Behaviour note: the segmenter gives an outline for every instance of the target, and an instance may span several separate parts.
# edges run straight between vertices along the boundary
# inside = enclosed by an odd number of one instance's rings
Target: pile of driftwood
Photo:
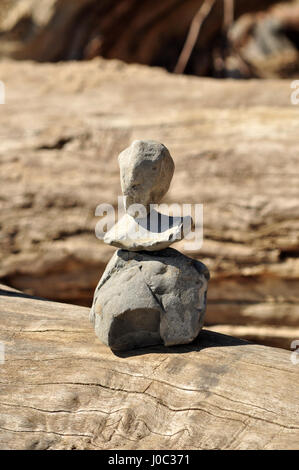
[[[219,77],[244,77],[291,76],[298,73],[299,23],[299,11],[298,2],[278,2],[274,0],[180,0],[146,0],[142,2],[135,0],[108,0],[99,2],[95,0],[82,0],[74,2],[70,0],[44,0],[42,9],[37,1],[27,0],[21,2],[2,0],[2,15],[0,19],[0,55],[8,55],[15,58],[42,61],[81,60],[100,56],[145,64],[162,66],[171,71]]]

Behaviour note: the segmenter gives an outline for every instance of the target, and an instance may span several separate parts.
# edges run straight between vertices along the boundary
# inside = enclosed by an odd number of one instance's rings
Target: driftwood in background
[[[192,345],[171,348],[155,347],[115,355],[96,338],[88,319],[88,309],[80,307],[34,299],[1,285],[0,296],[0,341],[4,342],[6,351],[5,362],[0,368],[1,377],[0,398],[0,449],[299,449],[299,384],[298,365],[291,363],[290,352],[246,343],[237,339],[204,330]]]
[[[96,205],[105,202],[116,204],[120,191],[117,155],[135,139],[155,139],[164,143],[170,150],[176,165],[176,172],[165,202],[188,203],[204,203],[204,244],[198,252],[188,254],[202,260],[211,272],[208,296],[207,322],[211,324],[234,325],[254,327],[255,339],[275,346],[282,327],[289,328],[280,344],[288,348],[292,340],[297,339],[294,329],[299,327],[299,201],[298,108],[290,104],[290,81],[216,81],[168,74],[160,70],[97,59],[91,62],[62,64],[0,63],[0,77],[6,83],[8,100],[0,116],[0,202],[1,208],[0,275],[5,283],[30,293],[52,299],[90,305],[94,289],[114,249],[97,240],[94,230],[99,218],[94,216]],[[174,246],[184,252],[184,242]]]
[[[100,56],[120,59],[130,63],[134,62],[165,67],[170,71],[174,70],[186,39],[190,25],[194,22],[196,30],[197,11],[211,0],[142,0],[101,0],[82,0],[74,2],[73,0],[43,0],[43,7],[38,3],[28,0],[16,1],[2,0],[0,15],[0,54],[21,59],[31,59],[41,61],[78,60]],[[190,73],[197,75],[218,75],[226,70],[220,71],[217,62],[224,59],[221,49],[225,34],[224,30],[232,19],[231,9],[236,20],[242,15],[252,12],[265,10],[278,2],[274,0],[237,0],[233,9],[230,0],[217,0],[197,33],[193,38],[193,47],[194,51],[186,69]],[[234,61],[233,69],[240,67],[239,73],[244,73],[244,62]],[[227,70],[231,74],[238,73],[238,70]],[[240,27],[241,36],[245,28]],[[178,68],[183,71],[183,67]]]
[[[185,70],[188,62],[198,39],[199,34],[202,26],[204,22],[208,17],[211,12],[213,7],[215,4],[215,0],[204,0],[196,13],[193,18],[189,29],[185,43],[181,52],[174,70],[175,73],[183,73]]]

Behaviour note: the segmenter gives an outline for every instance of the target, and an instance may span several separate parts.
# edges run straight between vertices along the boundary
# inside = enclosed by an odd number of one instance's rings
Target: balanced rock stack
[[[163,343],[167,346],[189,343],[195,339],[203,325],[206,303],[206,297],[209,274],[207,267],[203,263],[192,259],[169,247],[173,243],[186,236],[186,227],[191,230],[192,217],[170,217],[159,213],[154,206],[159,203],[168,190],[174,171],[174,163],[167,148],[158,142],[150,141],[134,141],[131,146],[124,150],[119,156],[119,161],[122,191],[124,196],[126,213],[105,235],[104,242],[119,248],[110,260],[96,289],[90,315],[96,333],[100,340],[115,350],[125,350]]]

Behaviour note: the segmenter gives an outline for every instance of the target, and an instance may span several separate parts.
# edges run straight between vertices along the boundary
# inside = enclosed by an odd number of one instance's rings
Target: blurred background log
[[[290,361],[290,352],[246,343],[235,338],[204,330],[191,345],[167,348],[153,347],[115,355],[97,339],[88,320],[88,309],[81,307],[34,299],[1,285],[0,292],[0,340],[5,344],[5,363],[1,364],[0,413],[0,449],[9,449],[208,449],[299,449],[298,388],[299,384],[298,367]]]
[[[30,293],[52,299],[90,306],[94,289],[113,250],[95,238],[94,230],[99,218],[94,216],[96,205],[105,202],[116,204],[120,188],[117,154],[135,139],[155,139],[164,143],[170,150],[176,165],[176,171],[166,202],[204,203],[204,244],[198,252],[188,254],[202,260],[211,271],[206,322],[219,328],[239,327],[240,336],[272,345],[288,348],[292,340],[298,339],[299,315],[299,198],[298,109],[290,103],[290,81],[280,80],[221,81],[168,74],[164,70],[100,59],[91,61],[56,64],[36,64],[28,62],[0,62],[0,77],[7,85],[7,103],[0,116],[0,202],[1,208],[0,275],[5,283]],[[184,242],[174,245],[180,250],[185,251]]]

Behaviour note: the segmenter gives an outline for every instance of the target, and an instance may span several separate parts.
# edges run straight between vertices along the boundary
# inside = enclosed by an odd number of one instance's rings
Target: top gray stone
[[[149,213],[149,205],[159,203],[168,190],[174,173],[174,162],[167,148],[160,142],[136,140],[130,146],[120,153],[118,158],[120,169],[121,186],[125,199],[125,207],[127,211],[132,204],[143,204],[146,208]]]

